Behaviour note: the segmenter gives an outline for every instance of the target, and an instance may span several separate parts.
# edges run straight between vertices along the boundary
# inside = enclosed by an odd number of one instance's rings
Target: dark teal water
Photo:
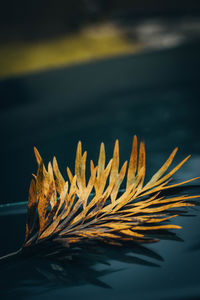
[[[111,155],[114,140],[119,137],[121,162],[128,158],[133,133],[145,138],[147,150],[147,172],[149,178],[166,159],[175,146],[179,146],[180,150],[175,161],[178,162],[189,153],[193,156],[174,178],[175,181],[200,176],[200,136],[199,132],[200,84],[200,44],[197,42],[172,49],[112,59],[94,63],[7,80],[0,81],[1,109],[0,115],[1,145],[1,203],[18,202],[26,201],[31,174],[36,169],[32,147],[36,145],[47,163],[55,153],[64,174],[66,164],[73,169],[76,143],[81,138],[90,158],[97,160],[100,142],[104,141],[107,147],[108,156]],[[116,248],[98,246],[74,251],[61,260],[57,257],[49,259],[17,259],[0,266],[0,280],[2,299],[74,299],[159,299],[200,299],[200,216],[199,207],[189,209],[189,216],[176,217],[176,224],[183,225],[183,230],[175,231],[171,234],[162,235],[159,243],[144,246],[132,245],[132,247]],[[23,242],[25,222],[25,206],[0,207],[0,255],[17,250]],[[199,186],[191,186],[185,193],[200,193]]]
[[[2,299],[54,299],[58,297],[61,299],[69,298],[78,299],[84,298],[93,299],[129,299],[133,297],[137,299],[199,299],[200,291],[199,279],[200,277],[200,240],[199,229],[200,223],[199,208],[189,212],[198,216],[178,217],[175,223],[183,226],[183,230],[172,234],[162,235],[160,242],[146,246],[137,244],[120,248],[116,247],[101,246],[89,247],[82,250],[76,249],[70,252],[67,250],[61,255],[56,256],[52,258],[48,257],[44,258],[18,258],[0,264],[0,272],[1,280],[0,285],[1,289]],[[23,241],[25,214],[24,215],[25,207],[19,208],[13,210],[14,215],[1,210],[1,233],[0,237],[2,242],[1,254],[17,249]]]

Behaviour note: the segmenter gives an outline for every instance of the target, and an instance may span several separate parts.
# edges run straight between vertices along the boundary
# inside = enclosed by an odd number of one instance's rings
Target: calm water
[[[36,145],[47,163],[55,153],[64,173],[66,164],[73,168],[76,144],[78,140],[82,140],[90,158],[97,159],[97,153],[101,140],[106,143],[108,156],[111,155],[114,140],[119,137],[121,161],[127,160],[130,149],[132,136],[135,132],[139,137],[145,136],[147,151],[147,176],[150,177],[167,157],[176,145],[180,147],[176,163],[188,154],[192,154],[192,159],[174,176],[175,181],[199,176],[200,164],[199,103],[200,95],[200,43],[186,45],[173,49],[108,60],[4,81],[0,81],[0,95],[5,101],[1,103],[0,123],[1,133],[1,203],[26,201],[31,173],[35,171],[35,166],[32,147]],[[176,217],[176,224],[183,226],[182,230],[164,235],[159,243],[144,246],[132,245],[132,247],[114,248],[100,246],[82,250],[77,249],[71,253],[67,252],[64,259],[17,259],[0,266],[0,280],[2,299],[71,299],[160,299],[200,299],[200,211],[197,207],[189,209],[188,216]],[[23,242],[26,210],[24,204],[0,208],[0,255],[17,250]],[[200,193],[199,185],[190,187],[185,193]]]

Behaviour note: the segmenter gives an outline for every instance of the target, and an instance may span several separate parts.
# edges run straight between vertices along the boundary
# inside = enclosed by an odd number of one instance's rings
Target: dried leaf
[[[132,149],[130,157],[128,170],[127,177],[127,184],[126,188],[135,182],[136,179],[135,176],[137,168],[137,137],[135,134],[134,136],[132,145]]]
[[[56,159],[54,156],[53,161],[53,170],[55,175],[56,181],[55,179],[56,189],[59,194],[61,194],[62,191],[65,185],[65,181],[58,167],[58,164]]]
[[[167,197],[165,193],[166,189],[173,188],[197,179],[197,178],[190,179],[179,183],[168,185],[172,175],[188,160],[189,156],[187,157],[168,173],[164,175],[174,159],[177,149],[176,147],[167,160],[144,187],[146,168],[146,157],[144,139],[141,140],[138,154],[137,147],[137,137],[134,135],[130,158],[127,169],[127,160],[119,170],[119,142],[116,140],[113,152],[113,156],[106,167],[105,145],[101,143],[97,167],[95,167],[92,160],[90,164],[90,176],[88,182],[86,182],[86,165],[87,151],[82,156],[82,145],[79,140],[76,153],[74,177],[68,166],[67,171],[69,182],[64,179],[59,169],[57,161],[55,157],[53,159],[53,169],[51,163],[48,164],[48,171],[46,171],[43,161],[37,149],[34,148],[36,158],[38,165],[38,169],[36,177],[36,185],[33,179],[30,184],[28,207],[25,242],[24,247],[28,247],[35,244],[37,241],[50,240],[64,240],[66,245],[82,242],[86,239],[100,240],[112,244],[121,244],[125,241],[134,240],[138,242],[151,242],[156,240],[147,238],[144,233],[147,231],[166,229],[177,229],[181,226],[170,224],[165,224],[166,221],[177,216],[179,214],[170,214],[170,209],[193,206],[190,200],[200,197],[199,195],[193,196],[182,196]],[[126,177],[126,189],[122,191],[120,188],[123,183]],[[33,225],[39,220],[38,226]],[[158,194],[162,191],[162,197]],[[38,229],[38,232],[32,233]],[[57,199],[57,192],[59,196]]]
[[[34,227],[34,223],[35,215],[37,207],[37,200],[36,189],[35,182],[32,178],[29,190],[28,208],[27,213],[27,218],[26,229],[25,240],[26,242],[28,238],[31,234]]]

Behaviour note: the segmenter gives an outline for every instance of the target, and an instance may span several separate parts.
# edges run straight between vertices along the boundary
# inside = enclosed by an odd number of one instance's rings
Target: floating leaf
[[[148,182],[144,184],[145,180],[146,166],[146,157],[144,139],[141,140],[138,151],[138,146],[137,137],[134,135],[129,162],[125,161],[120,169],[119,150],[119,142],[116,140],[113,152],[113,156],[106,166],[105,145],[101,143],[97,166],[95,167],[92,160],[90,164],[90,174],[88,182],[86,176],[86,162],[87,152],[82,153],[82,145],[79,140],[76,153],[74,176],[67,166],[68,179],[66,180],[60,172],[56,158],[53,158],[53,169],[51,163],[48,164],[48,170],[46,170],[38,150],[34,148],[36,158],[38,165],[37,174],[30,184],[27,219],[24,248],[30,247],[47,240],[52,241],[59,241],[63,240],[65,245],[76,244],[88,240],[99,240],[111,244],[120,244],[124,241],[150,242],[155,241],[144,233],[158,230],[167,229],[177,229],[181,226],[170,224],[165,224],[166,221],[177,216],[177,213],[170,213],[171,208],[193,206],[190,200],[200,197],[199,195],[193,196],[183,195],[171,197],[167,196],[164,191],[198,179],[196,178],[191,179],[178,183],[168,185],[169,181],[174,173],[188,160],[189,156],[184,159],[174,168],[168,174],[167,171],[173,160],[178,149],[176,148],[163,165]],[[121,186],[126,180],[126,188],[122,191]]]

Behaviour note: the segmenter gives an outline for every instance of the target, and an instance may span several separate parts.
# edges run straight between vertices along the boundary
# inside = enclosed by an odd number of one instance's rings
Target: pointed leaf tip
[[[33,147],[34,151],[35,157],[38,164],[39,165],[41,163],[42,159],[38,150],[34,145],[34,149]]]
[[[62,176],[59,170],[57,161],[55,155],[52,163],[48,163],[48,174],[45,170],[42,159],[36,147],[34,149],[37,162],[39,166],[36,181],[32,181],[29,194],[34,195],[34,188],[36,191],[36,200],[38,199],[39,206],[36,210],[39,215],[40,234],[39,238],[54,238],[53,232],[61,236],[68,234],[71,236],[68,243],[73,243],[77,241],[81,241],[83,237],[92,238],[113,239],[121,238],[124,240],[132,238],[142,242],[145,234],[132,231],[134,230],[139,231],[180,228],[180,226],[174,225],[161,225],[157,223],[167,220],[173,216],[168,216],[168,210],[176,207],[193,206],[185,201],[199,196],[169,198],[159,197],[153,194],[157,192],[192,181],[193,179],[167,187],[169,179],[190,157],[190,155],[181,162],[168,174],[164,175],[179,148],[175,148],[169,158],[153,177],[147,185],[143,188],[143,183],[145,175],[145,148],[144,137],[138,144],[137,136],[133,134],[133,141],[131,153],[127,169],[127,160],[119,170],[119,140],[116,139],[113,152],[113,157],[105,168],[105,147],[103,141],[100,145],[98,164],[95,168],[93,161],[90,162],[90,178],[86,186],[85,172],[87,152],[82,153],[82,142],[78,141],[76,153],[75,168],[75,177],[67,167],[67,172],[71,183],[69,187]],[[127,186],[126,190],[119,193],[121,185],[125,177],[127,171]],[[52,223],[48,223],[46,217],[47,209],[51,209],[49,217],[53,218]],[[120,236],[113,234],[113,227],[116,228]],[[152,198],[141,198],[141,196],[145,196],[153,193]],[[93,186],[96,192],[91,194]],[[121,229],[116,221],[120,221]],[[90,193],[93,198],[88,200]],[[60,196],[58,201],[57,196],[57,191]],[[153,224],[151,227],[147,223]],[[100,219],[103,223],[99,223]],[[111,224],[111,219],[114,225]]]

